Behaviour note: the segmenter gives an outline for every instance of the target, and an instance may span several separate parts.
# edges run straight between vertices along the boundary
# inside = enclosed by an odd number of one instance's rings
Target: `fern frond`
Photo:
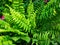
[[[19,31],[19,30],[14,29],[8,30],[0,29],[0,33],[4,32],[8,33],[7,32],[17,33],[16,34],[20,35],[20,34],[24,35],[28,35],[24,33]]]
[[[14,2],[13,0],[12,8],[16,10],[17,12],[22,13],[24,14],[25,12],[23,0],[15,0]]]
[[[0,45],[16,45],[14,44],[13,43],[11,40],[10,41],[8,36],[0,36]],[[8,39],[7,40],[7,38],[8,38]]]
[[[2,20],[0,20],[0,28],[5,29],[10,29],[10,24]]]
[[[34,12],[34,6],[32,2],[32,0],[30,0],[30,2],[27,9],[28,15],[28,19],[29,19],[32,26],[33,27],[35,28],[36,25],[35,20],[36,16],[36,12]],[[32,21],[33,21],[33,22],[32,23]]]

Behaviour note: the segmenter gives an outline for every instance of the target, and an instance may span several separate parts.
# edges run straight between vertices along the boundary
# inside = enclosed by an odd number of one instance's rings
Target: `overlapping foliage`
[[[0,13],[2,13],[4,17],[4,20],[0,19],[0,45],[60,45],[60,12],[59,14],[60,10],[60,2],[59,4],[60,1],[58,0],[48,0],[50,1],[46,3],[45,0],[1,0],[0,7],[0,11],[1,9]]]

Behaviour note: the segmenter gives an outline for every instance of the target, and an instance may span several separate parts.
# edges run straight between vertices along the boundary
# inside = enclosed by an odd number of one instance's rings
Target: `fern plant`
[[[59,14],[60,10],[60,2],[59,4],[60,1],[58,0],[48,0],[50,1],[46,0],[36,0],[38,1],[34,0],[28,0],[30,1],[25,0],[26,1],[23,0],[10,0],[6,1],[8,0],[4,1],[5,0],[1,1],[3,0],[0,1],[4,3],[0,3],[3,4],[1,6],[1,10],[4,9],[2,12],[4,17],[4,20],[1,20],[0,18],[0,45],[60,45],[60,26],[59,21],[60,23],[60,17],[59,19],[60,15],[59,17],[60,12]],[[27,1],[25,2],[27,2],[27,4],[23,2]],[[2,6],[3,5],[5,6]],[[25,6],[27,7],[24,7]]]

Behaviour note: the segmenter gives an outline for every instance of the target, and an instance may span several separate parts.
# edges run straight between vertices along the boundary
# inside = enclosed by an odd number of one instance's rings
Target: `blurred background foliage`
[[[0,0],[0,45],[60,45],[60,0]]]

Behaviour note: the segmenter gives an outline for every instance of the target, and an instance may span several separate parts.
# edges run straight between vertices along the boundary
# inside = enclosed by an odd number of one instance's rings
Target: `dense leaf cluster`
[[[1,0],[0,3],[0,16],[1,14],[0,19],[0,45],[60,45],[60,0]],[[2,17],[3,15],[4,17],[3,18],[5,19],[2,19]]]

